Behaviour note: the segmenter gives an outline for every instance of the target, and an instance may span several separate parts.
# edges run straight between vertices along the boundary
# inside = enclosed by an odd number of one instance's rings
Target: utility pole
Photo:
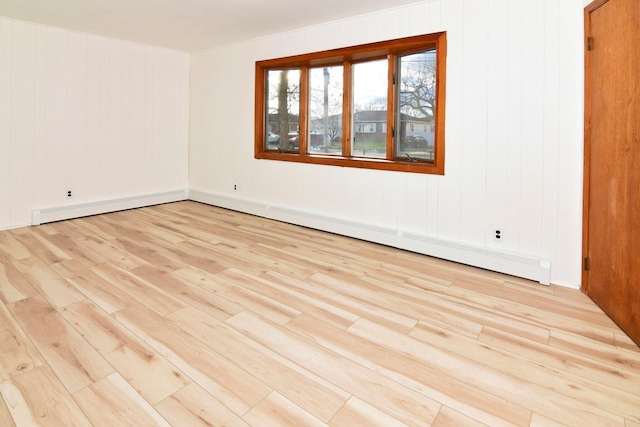
[[[323,140],[325,152],[329,151],[329,114],[329,91],[330,75],[329,70],[326,66],[323,70],[324,80],[324,104],[323,127],[324,133]]]

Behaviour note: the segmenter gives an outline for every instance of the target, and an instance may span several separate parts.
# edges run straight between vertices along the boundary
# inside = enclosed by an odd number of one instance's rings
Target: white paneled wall
[[[12,20],[0,18],[0,229],[31,224],[31,210],[113,200],[188,188],[189,53],[175,51]],[[66,196],[67,189],[73,191],[71,199]]]
[[[528,255],[551,261],[551,282],[576,287],[580,284],[583,78],[582,39],[583,0],[433,0],[193,54],[191,76],[190,186],[195,190],[249,204],[258,203],[437,238]],[[253,159],[254,61],[438,31],[448,31],[446,154],[446,175],[434,176],[287,163]],[[496,225],[504,229],[504,241],[494,242],[491,231]]]

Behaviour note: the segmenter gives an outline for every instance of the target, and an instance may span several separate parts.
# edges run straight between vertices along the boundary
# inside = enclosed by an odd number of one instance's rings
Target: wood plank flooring
[[[183,202],[0,232],[0,425],[5,426],[345,426],[640,426],[640,350],[580,291],[535,283],[369,243],[191,202]]]

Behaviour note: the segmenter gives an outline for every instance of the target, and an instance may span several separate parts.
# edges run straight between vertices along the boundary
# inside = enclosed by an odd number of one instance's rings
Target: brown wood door
[[[587,37],[586,65],[585,130],[584,256],[588,259],[588,268],[583,275],[583,291],[601,307],[636,343],[640,344],[640,0],[598,0],[585,9],[585,29]]]

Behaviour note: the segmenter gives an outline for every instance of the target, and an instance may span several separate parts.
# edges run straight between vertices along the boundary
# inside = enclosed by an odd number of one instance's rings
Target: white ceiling
[[[172,0],[0,0],[0,16],[134,41],[188,51],[200,50],[339,19],[413,3],[418,0]]]

